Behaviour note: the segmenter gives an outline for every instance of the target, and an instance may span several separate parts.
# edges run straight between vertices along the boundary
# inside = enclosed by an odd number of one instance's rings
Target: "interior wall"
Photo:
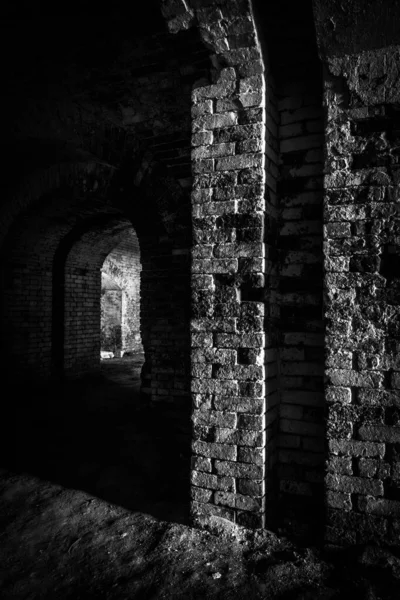
[[[100,339],[101,351],[107,351],[120,352],[122,344],[121,342],[122,304],[122,291],[111,278],[106,278],[102,269],[101,278],[101,324]]]
[[[140,316],[140,308],[141,264],[139,242],[135,231],[133,230],[127,232],[125,238],[110,253],[106,258],[102,267],[102,272],[110,276],[120,288],[122,293],[121,298],[121,351],[131,351],[138,352],[142,351],[141,329]]]
[[[324,159],[323,154],[324,130],[322,88],[322,66],[317,53],[311,1],[293,9],[289,3],[281,2],[270,9],[267,30],[271,53],[272,69],[276,79],[276,90],[279,119],[279,151],[277,252],[279,323],[279,374],[278,383],[280,394],[277,480],[280,517],[286,530],[299,535],[320,535],[324,509],[323,486],[325,451],[325,423],[323,381],[324,366],[323,275],[323,229],[322,216]]]
[[[56,203],[62,204],[66,200],[62,193],[52,198],[44,196],[42,207],[35,203],[32,208],[26,211],[14,222],[0,248],[0,256],[2,276],[1,329],[1,354],[6,374],[37,381],[49,377],[52,369],[52,313],[53,291],[53,257],[60,239],[68,232],[70,226],[68,222],[60,223],[51,218]],[[43,236],[43,231],[47,231],[47,236]]]
[[[400,500],[399,453],[400,432],[399,405],[400,375],[399,351],[400,317],[399,175],[398,152],[400,136],[400,90],[397,77],[399,46],[333,59],[327,62],[325,74],[325,102],[327,122],[324,224],[325,276],[327,332],[326,339],[326,397],[328,409],[328,456],[325,482],[328,509],[326,539],[328,543],[344,545],[371,543],[398,544]]]

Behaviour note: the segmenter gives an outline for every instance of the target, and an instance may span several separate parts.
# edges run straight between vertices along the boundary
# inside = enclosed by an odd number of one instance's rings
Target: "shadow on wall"
[[[325,519],[324,474],[326,459],[326,435],[324,385],[323,254],[324,130],[322,67],[318,57],[311,2],[293,4],[288,0],[279,2],[258,4],[259,18],[268,50],[271,68],[269,84],[276,103],[268,117],[266,129],[277,138],[272,140],[277,159],[269,166],[269,173],[276,176],[277,205],[271,213],[277,215],[276,222],[267,223],[272,265],[270,287],[276,300],[271,303],[267,324],[267,335],[277,337],[278,368],[272,362],[267,365],[267,389],[279,392],[279,417],[274,452],[273,478],[270,487],[274,490],[277,509],[271,527],[278,523],[287,534],[321,540]],[[273,198],[275,190],[269,181],[269,196]]]

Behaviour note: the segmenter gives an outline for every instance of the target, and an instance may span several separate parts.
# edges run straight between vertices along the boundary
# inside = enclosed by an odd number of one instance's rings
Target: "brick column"
[[[198,82],[192,92],[192,165],[193,179],[192,208],[194,241],[192,255],[191,387],[193,402],[192,514],[195,520],[219,515],[245,525],[262,526],[264,522],[266,418],[264,305],[262,293],[254,293],[264,287],[265,261],[264,243],[265,135],[265,97],[264,66],[249,2],[231,0],[204,8],[209,2],[192,2],[193,8],[170,19],[170,30],[175,31],[178,23],[197,23],[205,45],[211,48],[212,82]]]

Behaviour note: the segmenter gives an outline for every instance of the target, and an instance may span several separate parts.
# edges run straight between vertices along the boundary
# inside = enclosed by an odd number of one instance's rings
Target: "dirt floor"
[[[176,445],[166,447],[166,433],[163,419],[155,421],[152,414],[142,405],[138,391],[141,362],[137,360],[112,359],[102,363],[102,377],[77,386],[43,392],[35,391],[28,400],[14,402],[13,427],[7,427],[14,446],[0,472],[0,599],[133,599],[137,600],[166,599],[174,600],[207,599],[282,599],[320,600],[350,597],[354,600],[400,600],[400,553],[369,547],[355,548],[350,551],[324,553],[316,549],[297,546],[291,541],[267,531],[248,531],[219,518],[212,518],[205,529],[196,529],[189,525],[187,477],[189,448],[184,424]]]

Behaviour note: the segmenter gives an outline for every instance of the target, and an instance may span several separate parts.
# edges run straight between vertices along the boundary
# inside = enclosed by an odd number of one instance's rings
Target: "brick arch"
[[[132,225],[129,220],[121,215],[108,215],[104,214],[88,220],[72,229],[61,241],[54,256],[52,272],[53,278],[52,301],[52,376],[58,379],[71,376],[75,378],[98,371],[100,366],[100,311],[101,267],[106,257],[114,247],[118,245]]]
[[[183,401],[188,373],[188,343],[189,269],[188,250],[190,241],[189,212],[182,189],[154,159],[150,153],[134,159],[123,157],[118,168],[100,163],[57,165],[36,176],[37,185],[32,187],[29,194],[22,194],[17,210],[8,214],[0,251],[0,259],[6,285],[2,310],[3,354],[16,370],[21,369],[30,377],[48,377],[50,373],[59,374],[66,355],[60,344],[65,338],[65,311],[57,290],[65,274],[68,261],[79,246],[89,248],[93,245],[89,240],[98,233],[96,242],[98,260],[90,264],[89,271],[97,281],[104,258],[118,242],[118,235],[109,231],[109,224],[114,222],[117,228],[133,227],[138,234],[144,266],[142,276],[143,282],[142,322],[148,324],[142,337],[146,359],[143,386],[150,399]],[[93,349],[98,343],[97,338],[93,344],[91,357],[84,369],[98,366],[100,353]],[[82,369],[69,368],[69,373],[82,374]],[[100,324],[97,332],[90,334],[99,338]],[[91,291],[96,295],[96,283]],[[74,269],[86,268],[75,264]]]

